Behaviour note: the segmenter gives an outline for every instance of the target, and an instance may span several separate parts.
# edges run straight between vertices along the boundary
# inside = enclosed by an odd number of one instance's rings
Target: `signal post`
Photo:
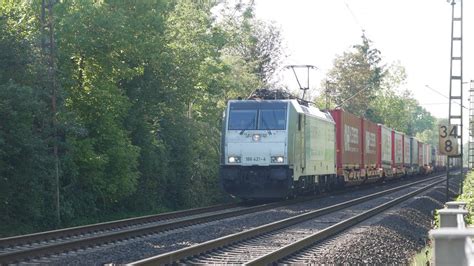
[[[457,125],[439,125],[439,150],[441,154],[447,155],[446,173],[447,177],[446,182],[446,200],[449,201],[449,181],[450,173],[449,175],[450,165],[450,159],[454,157],[459,157],[460,153],[459,152],[458,138],[459,140]]]

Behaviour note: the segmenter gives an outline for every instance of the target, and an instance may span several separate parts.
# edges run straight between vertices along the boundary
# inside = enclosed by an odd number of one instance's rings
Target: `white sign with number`
[[[441,154],[444,154],[450,156],[454,156],[459,155],[458,144],[458,142],[457,125],[440,125],[439,130],[439,150]]]

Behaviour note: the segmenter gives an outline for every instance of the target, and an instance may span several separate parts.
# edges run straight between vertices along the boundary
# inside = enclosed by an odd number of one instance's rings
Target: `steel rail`
[[[278,221],[241,232],[222,237],[196,245],[144,259],[126,264],[129,265],[153,265],[172,264],[186,258],[196,256],[200,254],[245,240],[278,230],[324,215],[373,199],[379,197],[422,183],[427,182],[441,177],[444,175],[437,175],[437,176],[415,182],[368,195],[344,202],[299,215],[279,221]]]
[[[11,247],[16,246],[36,243],[87,234],[96,233],[100,231],[112,230],[129,226],[143,224],[165,220],[173,219],[207,212],[217,211],[230,208],[238,207],[240,203],[230,203],[232,204],[215,205],[207,207],[178,211],[164,213],[160,214],[150,215],[107,222],[75,227],[23,235],[4,238],[0,238],[0,250]]]
[[[277,261],[297,252],[312,245],[317,242],[341,232],[386,210],[413,197],[445,181],[445,178],[441,180],[425,186],[421,188],[383,204],[348,219],[342,221],[338,223],[311,235],[296,242],[288,245],[277,250],[245,263],[245,265],[267,265]]]
[[[82,249],[105,244],[162,232],[202,223],[213,221],[246,214],[296,203],[302,201],[309,199],[303,198],[284,202],[283,201],[265,204],[232,211],[232,210],[220,213],[213,213],[197,217],[177,221],[173,220],[164,223],[144,225],[137,228],[128,228],[118,231],[114,231],[104,232],[99,235],[91,235],[76,239],[68,239],[64,241],[53,243],[35,247],[31,247],[21,250],[14,250],[10,252],[0,253],[0,264],[12,263],[31,258],[35,258],[41,256],[47,256],[59,253]],[[197,210],[209,210],[218,211],[224,209],[218,205],[219,210],[211,209],[211,207],[205,208],[201,208],[189,213],[196,214],[202,214]],[[239,207],[238,205],[230,204],[229,206]],[[185,214],[181,214],[181,217]]]
[[[63,229],[28,235],[0,239],[4,244],[9,243],[0,250],[0,263],[11,263],[32,258],[43,257],[59,253],[82,249],[157,233],[171,230],[188,226],[236,216],[311,200],[319,198],[326,195],[322,195],[299,198],[293,200],[276,202],[270,203],[226,213],[218,214],[212,214],[201,217],[196,217],[180,221],[171,221],[158,225],[149,223],[181,218],[188,216],[203,214],[210,212],[241,206],[237,203],[213,206],[146,216],[115,221],[91,225]],[[348,191],[342,190],[334,194],[341,194]],[[126,227],[134,226],[134,228],[126,228]],[[20,244],[14,245],[15,241]],[[35,246],[30,244],[35,242]],[[9,246],[11,250],[6,250]]]
[[[207,207],[175,212],[129,219],[101,224],[92,225],[74,228],[70,228],[75,232],[85,232],[80,230],[84,228],[89,235],[72,239],[61,239],[55,242],[45,244],[36,246],[28,246],[22,245],[20,249],[8,251],[0,254],[0,264],[12,263],[31,258],[42,257],[51,255],[110,243],[162,232],[202,223],[228,218],[293,204],[319,198],[322,196],[318,196],[304,197],[286,201],[281,201],[258,205],[236,210],[228,210],[230,207],[243,207],[236,203],[234,204],[218,205]],[[49,240],[40,236],[47,236],[51,239],[58,240],[51,237],[57,232],[63,237],[71,235],[69,229],[58,230],[24,236],[26,240],[35,238],[36,242]],[[117,226],[123,222],[132,222],[138,219],[142,219],[148,221],[148,223],[163,221],[165,223],[157,224],[136,224],[138,223],[129,224],[125,223],[125,226]],[[96,226],[102,227],[105,226],[109,231],[104,231],[99,234],[90,234],[99,231]],[[5,244],[9,239],[12,243],[15,239],[22,239],[23,236],[5,239]],[[187,216],[203,214],[202,216],[186,219]],[[229,211],[207,214],[205,213],[220,211],[225,209]],[[162,219],[157,219],[147,220],[159,215]],[[123,228],[123,230],[117,231],[110,231],[115,228]],[[131,225],[135,225],[135,228],[125,228]],[[176,218],[183,218],[183,220],[170,220]]]

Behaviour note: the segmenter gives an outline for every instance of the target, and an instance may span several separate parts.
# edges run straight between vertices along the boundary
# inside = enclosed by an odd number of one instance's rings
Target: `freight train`
[[[248,100],[230,100],[224,113],[223,121],[219,175],[223,189],[231,195],[244,199],[263,199],[291,197],[303,193],[327,191],[339,187],[350,186],[413,175],[428,174],[435,170],[443,170],[446,165],[446,157],[437,153],[436,149],[412,137],[381,124],[376,124],[364,118],[358,117],[341,109],[322,111],[298,99],[280,99],[270,100],[257,98]]]

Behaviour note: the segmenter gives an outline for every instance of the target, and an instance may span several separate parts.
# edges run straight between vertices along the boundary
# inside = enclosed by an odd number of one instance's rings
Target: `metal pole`
[[[452,61],[453,55],[453,37],[454,31],[454,10],[455,0],[452,0],[451,4],[452,8],[452,12],[451,33],[451,42],[450,59],[451,57],[450,64],[450,76],[449,95],[450,99],[449,100],[449,111],[448,124],[451,125],[451,114],[452,98],[451,100],[452,92],[452,79],[453,59]],[[449,170],[451,158],[448,154],[447,159],[446,180],[446,201],[449,201],[449,176],[450,178]],[[462,101],[461,104],[462,106]]]
[[[463,171],[462,167],[463,159],[463,81],[463,17],[463,0],[451,0],[450,3],[452,7],[451,36],[450,67],[449,101],[449,125],[455,126],[456,130],[456,141],[458,145],[460,140],[460,151],[455,155],[448,156],[447,178],[446,189],[447,200],[449,200],[449,178],[450,180],[449,168],[452,163],[453,158],[459,158],[461,162],[461,168],[460,173],[463,178]],[[455,104],[459,104],[459,112],[452,108],[456,105]],[[459,33],[459,35],[455,35],[455,27]],[[456,17],[455,9],[459,8],[458,12]],[[456,8],[456,2],[460,3]],[[452,67],[455,63],[457,67]]]
[[[449,200],[449,175],[450,161],[451,157],[449,156],[447,156],[447,160],[446,173],[447,178],[446,179],[446,202],[450,201]]]
[[[325,91],[326,95],[326,110],[329,110],[329,104],[330,106],[329,99],[329,81],[326,80],[326,93]]]
[[[461,116],[460,123],[461,141],[460,146],[461,152],[460,150],[461,179],[464,180],[463,167],[463,134],[463,107],[462,109],[463,103],[463,84],[462,80],[463,76],[463,42],[461,38],[460,46],[461,52],[460,50],[461,63],[460,61],[461,67],[460,72],[461,77],[460,92],[461,98],[460,102],[461,104],[460,111],[461,109],[460,116]],[[459,0],[460,2],[460,26],[461,30],[460,34],[462,39],[463,35],[463,0]],[[462,195],[462,188],[463,186],[461,184],[460,188],[460,192]]]
[[[41,5],[41,10],[42,38],[42,47],[45,59],[44,59],[47,66],[47,73],[48,78],[47,83],[50,87],[51,91],[51,108],[52,116],[53,138],[53,152],[55,169],[54,173],[55,185],[55,203],[57,224],[58,228],[61,224],[60,205],[60,193],[59,164],[58,143],[57,120],[57,92],[56,73],[54,37],[53,5],[55,4],[55,0],[42,0]],[[46,44],[46,39],[50,43]]]

